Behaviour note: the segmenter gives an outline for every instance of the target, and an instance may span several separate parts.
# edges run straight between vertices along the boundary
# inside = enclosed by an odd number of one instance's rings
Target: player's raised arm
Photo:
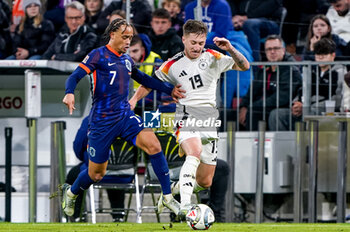
[[[240,71],[245,71],[249,69],[250,67],[250,65],[248,61],[239,51],[235,49],[227,39],[223,38],[215,37],[213,40],[213,41],[217,47],[228,52],[230,52],[229,53],[235,62],[235,63],[232,68],[232,69]]]

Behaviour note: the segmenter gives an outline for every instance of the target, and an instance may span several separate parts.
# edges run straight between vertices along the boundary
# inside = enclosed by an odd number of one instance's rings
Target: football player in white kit
[[[181,204],[180,209],[180,216],[184,217],[191,207],[191,196],[193,192],[197,192],[210,187],[212,183],[216,165],[217,153],[217,142],[218,138],[216,126],[220,126],[220,121],[217,120],[219,115],[216,105],[216,89],[221,73],[232,69],[242,71],[248,70],[250,66],[246,58],[239,52],[235,49],[227,39],[215,37],[213,40],[217,47],[228,52],[231,56],[225,55],[217,51],[209,49],[204,49],[207,33],[207,27],[203,22],[195,20],[188,20],[183,27],[184,34],[182,38],[184,45],[184,51],[177,54],[162,65],[155,73],[157,78],[175,85],[180,84],[182,89],[186,91],[185,98],[180,99],[177,105],[175,120],[177,128],[176,134],[180,145],[180,150],[186,154],[186,159],[180,171],[179,181],[172,184],[172,191],[173,195],[180,193]],[[141,86],[130,101],[132,107],[138,100],[147,95],[150,89]],[[161,195],[158,205],[158,213],[164,208],[162,196]]]

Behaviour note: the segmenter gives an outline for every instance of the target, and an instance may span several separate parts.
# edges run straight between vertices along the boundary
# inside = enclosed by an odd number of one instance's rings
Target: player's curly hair
[[[132,27],[133,29],[133,31],[134,35],[136,30],[135,27],[130,23],[129,23],[124,19],[116,18],[118,19],[113,20],[107,27],[103,35],[103,39],[106,41],[109,41],[110,37],[110,33],[113,32],[117,31],[122,25],[125,25],[124,31],[122,33],[126,30],[127,27]]]

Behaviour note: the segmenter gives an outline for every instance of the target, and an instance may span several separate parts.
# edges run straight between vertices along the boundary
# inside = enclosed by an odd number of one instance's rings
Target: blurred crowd
[[[249,61],[267,61],[271,62],[308,60],[327,61],[350,60],[350,0],[201,0],[201,19],[208,27],[206,47],[218,49],[213,43],[214,36],[226,37],[236,49],[242,53]],[[116,18],[125,18],[127,5],[126,0],[0,0],[0,59],[17,60],[27,59],[62,60],[79,62],[94,48],[107,44],[104,33],[108,24]],[[226,84],[221,86],[222,105],[239,111],[239,120],[243,128],[257,129],[255,123],[260,118],[267,118],[277,108],[286,108],[290,114],[295,102],[300,102],[301,74],[300,67],[277,68],[273,66],[265,68],[254,67],[253,71],[239,72],[239,82],[237,71],[226,72]],[[198,19],[197,8],[197,1],[183,0],[130,0],[130,20],[134,25],[138,34],[131,43],[129,53],[136,63],[161,63],[183,50],[182,38],[182,25],[189,19]],[[332,76],[335,87],[325,88],[315,91],[326,100],[350,92],[347,85],[343,88],[345,68],[329,66],[312,67],[316,81],[329,85],[325,74]],[[349,111],[350,102],[345,102],[346,95],[338,104],[340,110]],[[158,66],[145,66],[139,67],[150,76]],[[296,118],[300,117],[301,108],[299,104],[298,113],[292,113]],[[248,107],[255,107],[252,118]],[[166,104],[163,112],[172,112]],[[263,87],[265,73],[268,80]],[[261,86],[251,91],[253,85]],[[335,68],[343,73],[333,72]],[[139,86],[135,83],[134,90]],[[167,96],[157,96],[161,99]],[[149,103],[153,105],[150,98]]]
[[[222,36],[228,38],[232,41],[243,33],[244,45],[249,44],[245,48],[252,56],[255,61],[264,61],[266,57],[263,46],[265,37],[274,34],[281,35],[286,45],[286,50],[298,60],[314,60],[313,45],[323,37],[331,38],[337,45],[337,60],[347,59],[350,52],[350,0],[296,0],[202,0],[202,20],[208,25],[209,33],[207,42],[208,46],[213,44],[212,39],[216,36]],[[126,0],[120,0],[12,0],[0,0],[1,9],[0,16],[0,59],[43,59],[79,61],[93,48],[101,46],[105,44],[103,33],[109,22],[117,17],[126,18]],[[181,41],[182,31],[182,26],[187,19],[193,19],[197,17],[195,11],[198,1],[182,0],[131,0],[130,18],[139,33],[146,34],[152,42],[152,50],[161,56],[164,61],[182,49]]]

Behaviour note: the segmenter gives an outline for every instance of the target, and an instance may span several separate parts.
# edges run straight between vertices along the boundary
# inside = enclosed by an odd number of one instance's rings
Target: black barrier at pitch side
[[[5,221],[7,222],[11,222],[11,174],[11,170],[12,162],[11,157],[12,159],[12,128],[7,127],[6,129],[5,127],[5,134],[6,152],[5,171]]]

